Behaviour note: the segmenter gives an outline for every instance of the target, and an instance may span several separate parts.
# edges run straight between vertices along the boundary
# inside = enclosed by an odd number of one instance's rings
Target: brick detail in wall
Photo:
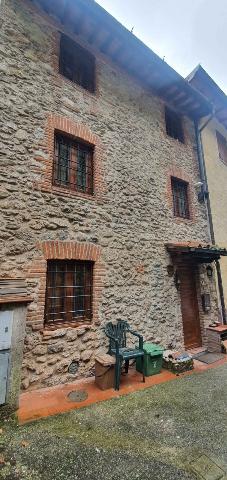
[[[93,278],[93,299],[92,308],[93,316],[92,323],[96,324],[100,324],[99,313],[99,308],[102,296],[103,282],[105,272],[105,268],[101,260],[101,247],[93,244],[86,243],[51,241],[37,243],[37,248],[40,254],[35,258],[29,267],[27,274],[28,283],[33,286],[34,291],[32,295],[33,297],[33,302],[29,305],[27,315],[27,325],[31,326],[33,330],[42,330],[44,327],[44,318],[45,304],[46,284],[47,260],[57,259],[62,260],[67,260],[71,259],[75,260],[94,261]]]
[[[172,211],[173,220],[178,223],[187,222],[191,223],[195,223],[195,214],[192,194],[192,190],[191,185],[192,185],[192,181],[191,177],[187,174],[186,174],[184,170],[180,168],[175,166],[171,166],[167,173],[167,187],[166,192],[167,200],[168,204]],[[189,219],[177,217],[175,217],[173,211],[174,213],[173,200],[172,189],[171,178],[173,177],[182,180],[188,183],[188,194],[189,214],[190,218]]]
[[[89,130],[85,125],[76,123],[68,118],[53,114],[49,114],[47,118],[43,144],[40,147],[45,155],[36,157],[36,161],[41,162],[44,171],[41,182],[36,183],[35,187],[47,192],[52,192],[58,194],[63,194],[69,197],[79,197],[94,200],[101,201],[104,192],[103,165],[102,159],[103,157],[103,147],[100,138]],[[94,146],[93,167],[94,194],[93,195],[64,188],[64,187],[53,185],[54,146],[54,141],[55,131],[59,131],[86,142]]]

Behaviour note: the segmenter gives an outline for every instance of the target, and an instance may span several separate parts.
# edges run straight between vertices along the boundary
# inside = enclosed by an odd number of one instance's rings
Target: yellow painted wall
[[[222,125],[215,120],[212,120],[202,132],[202,138],[206,168],[209,189],[213,223],[215,239],[217,245],[227,248],[227,165],[224,164],[219,157],[218,145],[216,135],[216,131],[222,134],[227,139],[227,132]],[[221,262],[222,275],[225,298],[225,303],[227,308],[227,257],[222,257]]]

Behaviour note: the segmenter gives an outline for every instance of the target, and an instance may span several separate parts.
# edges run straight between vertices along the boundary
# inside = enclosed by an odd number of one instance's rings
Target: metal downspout
[[[207,178],[204,157],[203,144],[202,146],[201,134],[202,130],[206,127],[213,117],[215,113],[213,113],[201,128],[199,128],[198,121],[194,121],[195,127],[196,141],[197,147],[199,167],[200,176],[202,184],[201,191],[199,194],[199,200],[204,201],[206,208],[208,222],[211,241],[214,246],[215,244],[215,237],[213,225],[212,214],[210,200],[209,195]],[[221,307],[222,316],[223,324],[227,324],[226,313],[224,296],[222,278],[220,264],[219,260],[215,261],[217,274],[218,285]]]

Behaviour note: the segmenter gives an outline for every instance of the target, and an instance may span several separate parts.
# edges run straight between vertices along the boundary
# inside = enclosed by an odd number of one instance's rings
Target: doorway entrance
[[[196,267],[192,265],[183,265],[178,268],[178,272],[180,281],[180,286],[181,304],[183,327],[185,348],[193,348],[200,347],[202,344],[201,329],[198,304],[196,282]]]

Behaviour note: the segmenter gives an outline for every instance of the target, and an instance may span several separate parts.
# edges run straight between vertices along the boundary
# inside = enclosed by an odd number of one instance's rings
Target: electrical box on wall
[[[2,310],[0,313],[0,406],[6,403],[7,390],[8,378],[8,374],[9,368],[8,370],[9,363],[11,344],[12,335],[13,315],[13,310]]]
[[[0,405],[1,405],[5,404],[6,400],[7,388],[8,376],[9,356],[9,352],[7,351],[3,351],[1,352],[0,353]]]
[[[206,293],[201,296],[202,302],[203,311],[205,312],[209,312],[211,308],[211,303],[210,294],[209,294]]]
[[[0,311],[0,351],[5,350],[9,350],[11,347],[12,327],[13,321],[13,312],[10,310],[6,310],[4,311]]]

